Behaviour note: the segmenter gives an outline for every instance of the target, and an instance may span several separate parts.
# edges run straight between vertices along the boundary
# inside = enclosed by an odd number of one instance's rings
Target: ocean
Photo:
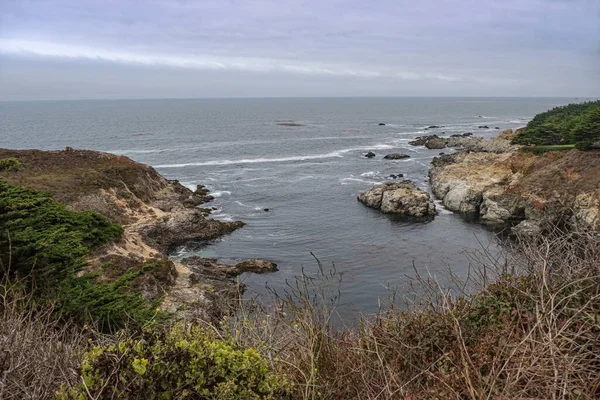
[[[287,99],[215,99],[0,102],[0,147],[19,149],[62,149],[66,147],[99,150],[127,156],[137,161],[151,165],[167,178],[176,179],[193,190],[197,184],[205,184],[216,199],[207,206],[216,208],[212,218],[226,221],[241,220],[247,223],[245,227],[212,243],[195,243],[175,250],[173,257],[197,255],[233,262],[248,258],[263,258],[277,262],[280,271],[264,275],[243,274],[249,296],[264,294],[267,287],[280,291],[303,270],[312,275],[318,270],[313,253],[327,269],[333,265],[343,276],[341,287],[341,310],[371,313],[390,297],[390,287],[400,295],[408,292],[408,282],[416,273],[434,276],[447,283],[450,273],[460,276],[468,273],[471,252],[487,248],[493,252],[497,250],[495,233],[478,224],[445,210],[438,202],[439,215],[431,222],[410,222],[367,208],[355,200],[358,192],[391,179],[389,174],[401,174],[428,191],[428,167],[433,157],[442,151],[409,146],[408,142],[418,136],[435,133],[439,135],[472,132],[477,136],[492,137],[505,129],[522,127],[537,113],[574,100],[565,98],[291,98]],[[406,152],[412,158],[400,160],[382,160],[383,155],[394,152]],[[377,154],[369,160],[363,155],[370,150]],[[425,129],[433,124],[441,128]]]

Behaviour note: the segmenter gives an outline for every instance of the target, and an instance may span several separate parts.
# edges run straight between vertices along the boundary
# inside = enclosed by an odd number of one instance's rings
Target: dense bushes
[[[104,217],[94,212],[76,212],[68,210],[63,204],[55,202],[49,194],[10,185],[0,180],[0,248],[1,262],[12,275],[29,276],[35,280],[38,290],[54,290],[62,281],[78,272],[85,263],[85,257],[91,249],[104,244],[119,237],[123,231],[120,226],[111,223]]]
[[[255,350],[238,348],[233,342],[218,339],[207,330],[197,327],[187,330],[182,326],[176,326],[168,332],[156,334],[147,334],[137,339],[121,339],[112,344],[94,346],[85,354],[82,366],[83,383],[73,387],[64,386],[59,396],[60,399],[85,399],[89,394],[93,398],[162,399],[215,399],[230,400],[245,399],[252,400],[285,398],[287,384],[284,376],[273,373],[269,365]]]
[[[9,157],[9,158],[0,159],[0,171],[18,171],[24,168],[22,164],[18,159],[13,157]]]
[[[591,143],[600,141],[600,101],[573,104],[559,107],[537,115],[529,122],[525,130],[515,136],[512,141],[516,144],[554,145],[567,144],[575,144],[583,142],[587,142]]]
[[[0,180],[0,279],[17,281],[35,290],[36,297],[55,304],[55,312],[67,318],[73,318],[81,322],[92,321],[107,330],[119,329],[128,322],[143,323],[153,319],[156,315],[153,305],[142,299],[140,294],[129,290],[129,286],[136,278],[154,265],[139,268],[134,272],[125,272],[116,281],[96,280],[96,274],[78,274],[85,265],[86,257],[92,249],[119,238],[123,231],[121,227],[110,222],[100,214],[90,211],[80,212],[70,211],[64,205],[57,202],[47,193],[9,185]]]

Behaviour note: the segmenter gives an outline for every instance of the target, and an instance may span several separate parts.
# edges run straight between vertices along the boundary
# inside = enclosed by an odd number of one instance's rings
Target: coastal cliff
[[[462,151],[457,153],[434,158],[429,174],[432,192],[448,210],[478,216],[482,222],[492,225],[511,225],[514,232],[536,234],[551,226],[576,224],[591,228],[598,228],[599,224],[598,218],[600,207],[600,151],[553,151],[539,155],[514,149],[503,153]]]
[[[207,260],[200,270],[188,262],[179,263],[169,260],[168,253],[173,247],[191,241],[208,241],[229,233],[243,226],[243,222],[222,222],[208,218],[211,210],[200,206],[212,198],[201,185],[194,192],[175,181],[168,181],[151,167],[133,161],[126,157],[101,152],[67,149],[60,151],[18,150],[0,149],[0,159],[18,159],[22,168],[0,171],[0,178],[9,185],[49,193],[55,201],[66,205],[67,209],[74,211],[95,211],[123,228],[119,238],[94,249],[88,255],[86,265],[77,272],[78,276],[95,276],[95,282],[114,282],[132,271],[146,271],[146,265],[159,266],[142,273],[130,284],[130,288],[141,294],[147,302],[160,302],[161,311],[208,319],[221,314],[240,292],[235,277],[249,268],[222,265],[215,260]],[[214,273],[225,269],[227,273]]]

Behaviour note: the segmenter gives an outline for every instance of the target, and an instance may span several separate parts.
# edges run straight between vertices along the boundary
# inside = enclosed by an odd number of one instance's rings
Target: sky
[[[504,96],[600,97],[600,0],[150,0],[0,0],[0,100],[139,98],[282,97],[317,96]]]

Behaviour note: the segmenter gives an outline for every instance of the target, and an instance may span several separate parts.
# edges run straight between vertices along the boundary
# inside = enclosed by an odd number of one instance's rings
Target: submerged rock
[[[376,156],[376,154],[370,151],[366,153],[365,156],[367,158],[372,158]]]
[[[393,160],[410,158],[410,155],[409,155],[402,153],[393,153],[385,156],[384,155],[384,159],[389,159]]]
[[[428,193],[416,187],[413,182],[407,180],[399,183],[391,182],[375,186],[368,190],[360,192],[357,199],[368,207],[379,209],[382,213],[398,214],[410,217],[421,218],[433,218],[436,214],[436,208]]]

